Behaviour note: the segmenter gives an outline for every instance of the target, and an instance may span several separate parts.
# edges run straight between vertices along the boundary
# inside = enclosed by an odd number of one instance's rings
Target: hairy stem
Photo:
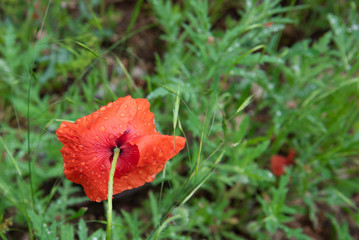
[[[113,186],[113,182],[114,174],[118,157],[119,157],[120,151],[120,149],[116,147],[114,150],[114,154],[110,172],[108,187],[108,202],[107,221],[106,236],[106,240],[110,240],[111,238],[112,218],[112,204]]]

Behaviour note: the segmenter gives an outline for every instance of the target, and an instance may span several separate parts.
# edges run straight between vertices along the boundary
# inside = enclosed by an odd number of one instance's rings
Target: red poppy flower
[[[285,173],[285,167],[289,165],[293,165],[294,163],[294,158],[296,154],[295,150],[294,149],[290,149],[290,150],[287,157],[286,157],[279,155],[275,155],[271,157],[270,161],[270,165],[272,173],[276,176],[279,176]]]
[[[135,188],[141,186],[147,182],[153,181],[155,177],[164,167],[167,161],[184,148],[186,139],[182,137],[162,135],[156,131],[154,123],[154,114],[150,112],[150,103],[145,99],[132,99],[129,95],[110,103],[106,106],[101,107],[98,111],[79,119],[74,123],[64,121],[56,132],[58,139],[62,142],[64,146],[61,150],[63,156],[64,166],[64,174],[69,180],[74,182],[83,186],[87,196],[93,201],[101,201],[107,199],[109,174],[113,157],[113,149],[117,147],[120,149],[120,154],[116,165],[113,188],[113,194],[119,193],[125,190]]]
[[[265,27],[268,28],[272,26],[273,24],[273,22],[267,22],[266,24],[265,22]]]
[[[284,169],[286,165],[287,160],[286,157],[284,157],[279,155],[275,155],[273,156],[272,156],[270,161],[271,169],[272,173],[276,176],[280,176],[280,175],[284,174]]]

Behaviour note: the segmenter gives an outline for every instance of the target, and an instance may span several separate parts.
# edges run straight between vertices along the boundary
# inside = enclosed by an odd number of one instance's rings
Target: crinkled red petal
[[[121,145],[120,151],[120,155],[117,161],[115,172],[115,177],[120,177],[124,175],[126,175],[132,171],[137,167],[140,155],[138,147],[129,143],[124,143],[126,144]]]
[[[139,136],[148,135],[152,134],[156,132],[154,121],[154,115],[150,110],[150,105],[147,99],[135,99],[136,103],[136,113],[129,127],[130,131],[133,136]]]
[[[141,186],[147,182],[152,182],[157,174],[163,169],[167,161],[177,154],[181,150],[184,148],[186,140],[182,137],[162,135],[158,133],[154,134],[148,135],[137,138],[131,141],[131,144],[135,144],[138,148],[140,153],[139,161],[137,167],[131,172],[126,175],[119,177],[114,178],[114,195],[123,191]]]

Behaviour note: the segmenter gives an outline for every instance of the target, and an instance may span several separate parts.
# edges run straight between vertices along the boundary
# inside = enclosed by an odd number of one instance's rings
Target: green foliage
[[[73,121],[92,112],[108,102],[130,94],[134,97],[147,98],[156,117],[156,127],[160,133],[182,135],[187,138],[186,149],[168,162],[162,174],[157,175],[148,192],[141,190],[140,206],[133,204],[115,211],[113,222],[113,239],[273,239],[279,235],[286,239],[310,239],[304,225],[297,220],[304,217],[312,230],[322,223],[324,217],[333,227],[328,234],[340,239],[355,239],[355,229],[359,228],[358,202],[352,197],[358,194],[359,98],[359,53],[358,8],[355,1],[347,1],[342,6],[334,1],[306,1],[302,4],[277,0],[217,1],[189,1],[176,2],[160,0],[140,1],[133,5],[133,13],[119,38],[116,27],[126,13],[114,4],[103,1],[28,1],[8,0],[0,2],[0,99],[0,235],[2,239],[28,238],[33,239],[105,239],[105,218],[99,213],[94,214],[102,205],[89,203],[81,188],[64,178],[60,152],[61,146],[54,133],[62,120]],[[152,27],[161,32],[160,39],[165,46],[159,50],[154,49],[154,71],[140,79],[135,79],[133,65],[141,61],[129,45],[132,38],[146,29]],[[295,164],[286,168],[284,176],[276,177],[269,171],[270,157],[276,154],[286,155],[291,148],[296,151]],[[144,16],[149,16],[156,21],[140,29],[136,25]]]

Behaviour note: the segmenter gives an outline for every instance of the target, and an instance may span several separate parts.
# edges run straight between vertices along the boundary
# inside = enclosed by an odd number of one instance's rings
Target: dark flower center
[[[120,154],[117,160],[117,162],[115,172],[115,177],[120,177],[126,175],[136,168],[136,167],[138,163],[140,154],[137,146],[130,143],[129,142],[131,138],[130,130],[126,130],[116,141],[116,147],[120,149]],[[114,156],[114,155],[113,152],[111,156],[110,159],[111,164]]]

